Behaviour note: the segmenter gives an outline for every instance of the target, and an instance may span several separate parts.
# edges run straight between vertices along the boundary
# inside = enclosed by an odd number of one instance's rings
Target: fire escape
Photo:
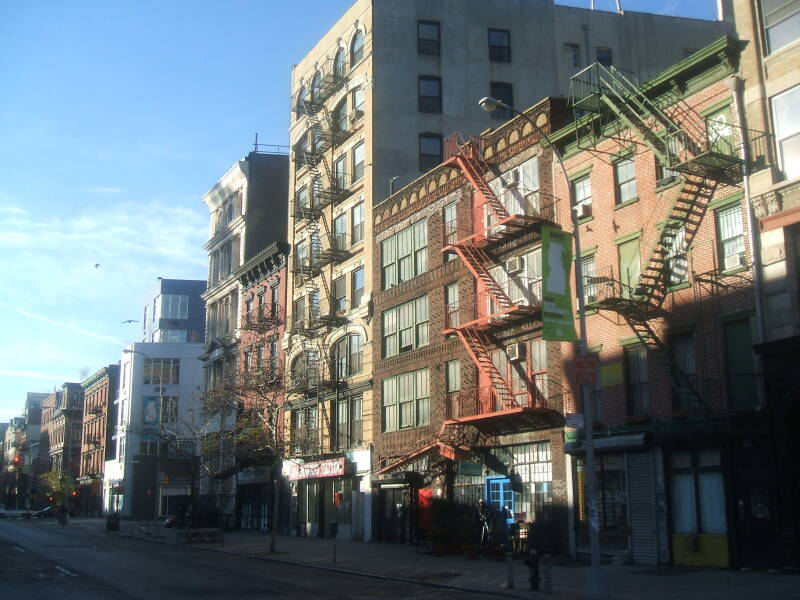
[[[576,113],[576,128],[588,120],[590,145],[594,145],[600,138],[591,136],[609,122],[615,123],[619,133],[630,132],[648,147],[665,167],[682,175],[684,179],[680,192],[672,202],[665,216],[663,228],[647,254],[647,262],[638,277],[615,275],[612,270],[587,278],[587,284],[598,292],[590,298],[589,307],[612,311],[621,316],[647,348],[654,351],[656,357],[670,373],[673,388],[685,396],[688,389],[694,405],[703,405],[702,392],[696,389],[692,379],[681,370],[669,347],[659,334],[659,326],[654,320],[667,315],[663,307],[670,285],[670,257],[679,244],[684,251],[690,247],[698,231],[713,196],[719,185],[734,185],[741,180],[743,169],[742,151],[743,131],[727,123],[722,127],[706,122],[692,109],[680,103],[663,109],[647,95],[646,86],[637,86],[615,68],[594,64],[573,76],[571,86],[571,104]]]
[[[538,193],[535,200],[523,208],[520,204],[498,196],[485,179],[490,167],[483,158],[481,140],[473,138],[465,142],[456,134],[446,140],[446,163],[461,171],[473,190],[473,231],[461,240],[451,224],[445,224],[443,252],[455,252],[476,281],[476,297],[474,306],[464,307],[456,303],[448,306],[444,334],[456,334],[479,371],[479,388],[458,392],[448,399],[445,429],[452,429],[446,437],[452,439],[461,429],[458,424],[469,424],[495,434],[518,425],[520,415],[537,418],[551,411],[548,384],[541,392],[534,382],[526,384],[530,389],[520,389],[497,368],[492,353],[498,346],[493,337],[497,332],[523,320],[531,320],[541,309],[539,284],[525,279],[522,258],[512,259],[500,265],[491,250],[501,242],[512,239],[542,224],[555,221],[555,203],[542,207]],[[501,269],[504,281],[497,281]]]
[[[353,129],[335,122],[325,103],[346,85],[346,69],[338,69],[331,61],[313,78],[310,95],[293,97],[293,106],[298,119],[307,117],[307,132],[294,147],[294,159],[298,176],[310,181],[308,195],[302,200],[296,197],[294,208],[295,227],[301,226],[300,234],[307,237],[306,255],[294,256],[291,268],[297,287],[303,287],[305,302],[301,314],[293,314],[290,332],[300,338],[302,351],[287,379],[287,391],[300,400],[295,404],[304,414],[299,423],[293,423],[293,434],[301,438],[292,441],[293,452],[299,455],[313,455],[330,450],[333,431],[324,396],[326,392],[339,386],[339,376],[331,360],[329,349],[324,342],[327,332],[348,322],[342,311],[337,309],[328,281],[334,267],[349,257],[348,244],[345,234],[333,231],[325,209],[337,206],[350,195],[348,174],[339,170],[331,170],[326,155],[353,135]],[[319,438],[319,423],[327,434],[328,444]]]

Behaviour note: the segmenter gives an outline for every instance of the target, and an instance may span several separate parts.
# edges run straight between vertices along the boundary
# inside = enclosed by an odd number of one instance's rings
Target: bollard
[[[513,566],[512,555],[511,551],[506,549],[505,555],[506,567],[506,582],[503,587],[506,589],[514,589],[513,570]]]
[[[545,554],[543,557],[544,566],[543,564],[544,578],[544,592],[547,594],[552,594],[551,564],[551,557],[549,554]]]
[[[333,539],[332,558],[332,563],[336,565],[336,539],[338,532],[338,523],[334,520],[332,520],[329,527],[330,535]]]
[[[538,550],[529,547],[528,552],[524,562],[529,569],[529,579],[531,591],[539,591],[540,579]]]

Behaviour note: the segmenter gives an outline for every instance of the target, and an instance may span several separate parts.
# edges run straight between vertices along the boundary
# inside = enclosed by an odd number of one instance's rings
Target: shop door
[[[738,473],[737,492],[735,500],[735,506],[737,521],[737,531],[738,567],[764,568],[770,566],[770,559],[775,550],[772,544],[771,528],[770,483],[763,467],[767,462],[766,453],[755,448],[738,450],[736,463]]]
[[[416,527],[418,539],[430,539],[430,531],[432,527],[432,523],[433,519],[432,510],[433,490],[429,489],[419,489],[417,493],[417,510]]]
[[[388,488],[383,486],[380,490],[380,521],[379,540],[385,542],[406,542],[406,529],[405,525],[408,511],[407,500],[406,487]]]
[[[513,522],[514,508],[514,495],[510,478],[496,478],[487,480],[487,503],[497,519],[502,517],[504,508],[508,509],[506,516],[506,520],[509,525]]]

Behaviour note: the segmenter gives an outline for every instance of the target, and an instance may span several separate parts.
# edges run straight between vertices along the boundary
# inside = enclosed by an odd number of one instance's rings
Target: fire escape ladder
[[[487,337],[473,328],[460,328],[456,331],[469,355],[481,373],[488,376],[492,384],[494,391],[497,396],[497,405],[503,407],[513,405],[514,393],[509,383],[501,374],[493,362],[490,351],[493,345]]]
[[[694,175],[687,175],[680,193],[673,202],[670,211],[659,236],[650,251],[647,265],[640,277],[638,292],[649,306],[656,308],[661,306],[666,296],[669,283],[668,259],[678,237],[682,233],[683,237],[679,251],[684,252],[690,247],[705,215],[708,206],[716,190],[718,182]]]
[[[475,278],[483,283],[486,287],[487,291],[497,305],[504,310],[508,310],[517,306],[495,280],[484,266],[490,259],[486,253],[480,248],[463,244],[456,244],[451,246],[465,264]]]
[[[331,264],[337,264],[346,258],[349,254],[346,248],[346,244],[345,240],[336,238],[332,233],[325,214],[322,214],[320,220],[322,224],[325,238],[327,239],[327,248],[323,249],[321,243],[318,256],[319,266],[322,267]]]
[[[493,192],[484,178],[484,174],[489,171],[489,166],[480,155],[480,151],[477,141],[471,140],[466,143],[460,143],[448,139],[448,146],[452,151],[452,156],[447,162],[454,162],[462,171],[477,195],[479,202],[474,204],[480,205],[487,204],[497,221],[506,221],[510,216],[504,204]]]

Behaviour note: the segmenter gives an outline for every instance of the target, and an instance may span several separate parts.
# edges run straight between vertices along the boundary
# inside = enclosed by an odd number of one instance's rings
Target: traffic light
[[[49,502],[53,502],[53,496],[48,496],[48,500]]]
[[[12,460],[14,466],[19,466],[21,462],[21,458],[19,455],[15,455]]]
[[[78,496],[77,495],[77,491],[73,489],[71,492],[71,496],[74,497]]]

